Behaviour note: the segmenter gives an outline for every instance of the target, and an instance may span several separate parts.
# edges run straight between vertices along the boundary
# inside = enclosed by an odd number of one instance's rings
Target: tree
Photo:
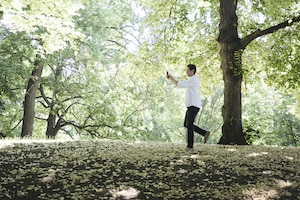
[[[44,65],[44,61],[38,53],[34,62],[34,70],[32,71],[31,78],[29,79],[25,95],[24,106],[24,110],[22,129],[21,136],[22,138],[26,137],[30,137],[32,136],[34,120],[35,116],[35,104],[36,94],[39,87],[39,85],[41,78]]]
[[[82,38],[82,36],[76,29],[74,25],[73,18],[77,13],[76,12],[83,6],[79,3],[75,3],[72,1],[57,1],[49,0],[45,3],[49,6],[44,6],[44,2],[37,1],[17,2],[8,2],[3,4],[4,16],[9,16],[12,20],[4,22],[13,28],[10,28],[16,32],[23,31],[28,33],[28,39],[31,39],[33,44],[35,40],[39,43],[35,43],[36,49],[33,68],[32,75],[28,81],[27,89],[25,94],[23,123],[21,137],[31,137],[32,135],[35,112],[35,97],[43,71],[45,58],[56,51],[64,48],[68,44],[72,45],[74,41]]]
[[[170,0],[158,1],[140,0],[130,1],[82,0],[80,5],[72,0],[63,1],[49,0],[41,2],[31,0],[26,2],[10,1],[1,3],[0,8],[4,14],[1,21],[1,40],[0,63],[1,67],[0,82],[1,86],[0,113],[1,120],[0,129],[4,136],[9,135],[9,130],[21,131],[15,128],[22,117],[20,111],[23,101],[19,99],[26,89],[25,79],[27,84],[27,89],[24,107],[23,135],[30,137],[34,118],[36,134],[43,136],[45,130],[48,137],[54,138],[59,131],[65,131],[70,135],[79,134],[89,137],[134,139],[171,141],[175,138],[182,139],[182,113],[183,104],[181,92],[171,87],[164,76],[167,70],[181,79],[186,75],[181,71],[187,63],[196,63],[202,85],[201,92],[202,98],[215,99],[208,97],[224,82],[226,99],[223,110],[223,123],[220,115],[206,114],[204,109],[199,123],[205,123],[214,131],[223,124],[223,134],[219,143],[230,144],[246,144],[241,131],[247,119],[242,122],[241,95],[244,84],[261,72],[267,73],[269,83],[277,82],[278,86],[284,85],[295,89],[299,84],[299,56],[297,25],[291,26],[298,18],[293,19],[293,14],[299,12],[298,2],[278,0],[275,6],[266,1],[233,1],[220,4],[224,8],[218,13],[217,5],[221,0],[201,1]],[[265,31],[276,31],[275,22],[288,20],[290,28],[283,30],[284,24],[277,30],[282,29],[270,37]],[[297,129],[293,116],[285,115],[286,125],[281,127],[290,127],[291,132]],[[219,106],[212,108],[213,102],[205,107],[219,112]],[[216,141],[217,134],[213,134],[212,141]],[[223,71],[223,81],[220,71],[220,63]]]
[[[36,97],[48,112],[48,118],[46,119],[36,116],[34,117],[45,120],[47,123],[46,134],[46,138],[50,139],[54,139],[59,131],[65,126],[69,125],[65,117],[68,113],[71,108],[77,104],[77,99],[82,98],[82,96],[78,94],[84,90],[80,89],[84,87],[80,83],[76,84],[77,88],[71,87],[72,83],[71,84],[67,77],[63,79],[63,70],[66,70],[67,67],[76,68],[75,66],[69,66],[72,64],[67,62],[70,61],[74,55],[74,51],[66,49],[57,52],[53,55],[47,56],[52,59],[48,59],[54,61],[48,66],[51,72],[48,76],[44,76],[39,88],[41,96]],[[73,73],[72,76],[76,76]]]
[[[262,36],[273,33],[279,30],[292,25],[295,23],[300,21],[300,15],[295,16],[278,24],[262,30],[258,29],[243,38],[239,38],[238,29],[238,18],[236,13],[238,4],[238,0],[220,0],[220,15],[219,36],[217,40],[220,44],[221,68],[223,73],[224,87],[224,104],[222,110],[223,121],[222,132],[222,136],[220,139],[219,144],[247,144],[242,131],[241,89],[242,77],[243,73],[242,68],[242,55],[247,46],[254,40]]]
[[[80,10],[78,17],[74,18],[76,25],[86,37],[86,40],[76,43],[76,47],[72,46],[67,46],[66,48],[48,56],[48,66],[44,66],[52,71],[43,77],[42,84],[40,88],[41,96],[39,96],[39,101],[43,106],[38,114],[38,119],[47,121],[47,129],[46,134],[47,138],[55,138],[59,131],[66,131],[71,137],[74,133],[91,137],[106,137],[105,132],[115,131],[118,132],[121,126],[115,122],[116,116],[113,104],[116,100],[111,93],[117,92],[116,86],[121,87],[116,80],[119,74],[121,63],[124,63],[127,51],[128,35],[131,34],[134,24],[134,16],[131,6],[121,1],[118,4],[116,1],[112,2],[91,0],[86,2],[83,9]],[[47,120],[42,113],[49,112]]]
[[[150,54],[149,63],[153,64],[155,59],[167,60],[169,63],[168,67],[184,64],[188,62],[192,62],[201,66],[207,66],[207,68],[201,68],[201,72],[206,74],[205,79],[216,80],[216,76],[210,77],[208,76],[216,71],[211,66],[217,63],[219,58],[210,59],[216,55],[212,52],[219,49],[222,69],[224,88],[224,105],[222,111],[223,122],[222,131],[222,135],[219,141],[220,144],[246,144],[244,136],[242,132],[242,92],[241,87],[244,75],[254,74],[257,70],[267,72],[269,68],[272,72],[277,67],[271,66],[267,69],[261,64],[256,68],[248,68],[243,66],[242,59],[243,55],[247,52],[247,47],[256,40],[257,41],[252,49],[251,53],[257,55],[259,51],[257,44],[261,43],[272,48],[272,44],[282,42],[285,47],[289,45],[286,41],[273,39],[275,42],[270,42],[269,37],[262,37],[289,27],[285,32],[296,32],[297,28],[290,27],[299,21],[299,3],[292,1],[277,1],[275,6],[272,2],[266,1],[242,1],[232,0],[228,1],[224,0],[212,1],[167,1],[153,2],[140,0],[145,6],[145,12],[150,14],[146,19],[147,25],[152,24],[151,28],[152,32],[151,40],[148,44],[146,51],[152,52],[156,50],[158,52]],[[295,87],[299,73],[297,73],[297,60],[288,68],[293,69],[289,71],[282,67],[280,72],[289,74],[282,82],[288,82]],[[217,37],[219,48],[215,47],[211,41]],[[217,7],[219,3],[219,17],[216,15]],[[219,29],[219,34],[215,35],[217,26]],[[270,59],[266,54],[260,58],[266,58]],[[294,47],[294,58],[297,51]],[[238,15],[241,20],[238,24]],[[260,41],[255,39],[262,38]],[[273,82],[277,81],[273,78]]]

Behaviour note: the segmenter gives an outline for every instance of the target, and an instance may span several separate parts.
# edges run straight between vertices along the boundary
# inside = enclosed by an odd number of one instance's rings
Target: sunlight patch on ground
[[[256,188],[246,189],[243,193],[246,197],[251,199],[252,200],[266,200],[273,199],[277,196],[278,192],[276,190],[269,188],[265,188],[265,189],[258,187],[260,188]]]
[[[176,172],[183,174],[188,172],[188,171],[184,169],[181,169]]]
[[[227,151],[232,152],[238,151],[234,148],[230,148],[228,149],[227,150]]]
[[[276,182],[279,188],[283,188],[292,186],[293,184],[289,181],[280,180],[276,180]]]
[[[0,142],[0,149],[8,147],[12,147],[16,144],[24,144],[41,143],[54,143],[71,142],[76,140],[62,140],[42,139],[1,139]]]
[[[42,178],[42,182],[47,183],[52,181],[55,177],[56,172],[60,170],[55,170],[50,168],[48,171],[48,172],[47,176],[46,176]]]
[[[261,173],[264,175],[271,175],[273,171],[269,170],[266,170]]]
[[[295,159],[293,157],[287,156],[286,157],[287,159],[291,160]]]
[[[13,144],[11,143],[7,143],[9,142],[3,143],[1,141],[0,145],[0,149],[7,147],[13,147]]]
[[[192,159],[196,159],[200,157],[200,155],[196,154],[194,154],[190,156]]]
[[[258,153],[254,152],[249,154],[248,153],[247,157],[254,157],[261,156],[269,154],[268,152],[262,152]]]
[[[120,186],[119,188],[110,190],[109,191],[112,195],[113,198],[111,199],[120,199],[118,198],[125,199],[133,199],[137,197],[139,194],[141,192],[136,189],[131,187]]]
[[[57,140],[53,139],[55,140],[49,139],[1,139],[0,141],[0,145],[10,144],[11,145],[17,143],[22,143],[26,144],[35,143],[51,143],[64,142],[77,141],[75,140]]]

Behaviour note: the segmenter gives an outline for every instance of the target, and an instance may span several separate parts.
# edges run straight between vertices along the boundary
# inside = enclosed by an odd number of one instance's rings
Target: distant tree
[[[124,63],[127,52],[127,48],[128,38],[132,32],[135,15],[132,15],[132,7],[126,3],[114,1],[112,4],[105,1],[97,1],[93,0],[83,4],[84,8],[80,10],[79,15],[73,18],[76,25],[85,36],[86,40],[76,43],[76,47],[72,46],[67,46],[66,48],[48,56],[48,67],[51,73],[44,77],[40,89],[39,101],[48,112],[48,118],[42,117],[45,110],[41,109],[41,114],[38,114],[38,118],[47,121],[47,127],[46,134],[47,138],[55,138],[59,131],[63,131],[71,136],[75,134],[84,135],[88,137],[105,137],[105,129],[112,130],[117,132],[121,126],[114,121],[116,117],[113,108],[114,98],[109,99],[110,94],[117,89],[114,88],[117,83],[116,79],[119,73],[119,66]]]
[[[25,95],[24,106],[24,113],[21,137],[32,137],[33,126],[35,115],[35,99],[36,95],[42,75],[45,60],[48,55],[56,51],[65,47],[67,43],[73,43],[74,40],[78,40],[81,36],[74,26],[73,18],[77,11],[82,7],[80,3],[75,3],[72,1],[59,1],[47,0],[46,2],[36,1],[17,2],[13,1],[7,2],[3,4],[4,16],[9,16],[12,20],[6,22],[15,32],[22,31],[28,33],[28,39],[32,40],[32,43],[35,48],[35,55],[32,73],[30,78],[29,78]]]
[[[67,69],[66,65],[68,65],[66,58],[62,60],[62,52],[68,53],[67,49],[61,52],[57,52],[53,55],[47,57],[51,57],[54,63],[47,65],[51,72],[49,76],[44,76],[39,86],[39,91],[41,95],[36,97],[39,103],[41,103],[48,112],[48,116],[47,119],[40,118],[38,113],[35,117],[47,121],[46,136],[49,139],[54,139],[59,131],[65,126],[69,124],[65,121],[68,121],[64,118],[71,108],[73,106],[77,103],[77,99],[82,97],[77,94],[81,91],[79,87],[77,89],[78,93],[74,88],[73,93],[70,93],[71,89],[67,79],[63,79],[63,70]],[[74,54],[70,54],[71,57]],[[76,84],[78,86],[81,84]]]

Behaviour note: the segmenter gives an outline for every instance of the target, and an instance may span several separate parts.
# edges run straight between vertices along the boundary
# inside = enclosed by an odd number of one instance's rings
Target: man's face
[[[186,74],[190,77],[194,75],[194,70],[190,70],[189,67],[187,67]]]

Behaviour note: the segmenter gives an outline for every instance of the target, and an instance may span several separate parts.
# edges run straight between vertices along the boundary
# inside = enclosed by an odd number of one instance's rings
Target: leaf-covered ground
[[[117,141],[103,140],[99,141],[49,142],[36,142],[0,141],[0,152],[1,156],[0,165],[0,199],[41,200],[47,199],[60,200],[67,199],[78,200],[117,199],[225,199],[231,200],[238,199],[242,200],[285,199],[300,199],[300,148],[294,148],[243,146],[196,145],[193,151],[185,149],[185,144],[165,143],[133,143]]]

